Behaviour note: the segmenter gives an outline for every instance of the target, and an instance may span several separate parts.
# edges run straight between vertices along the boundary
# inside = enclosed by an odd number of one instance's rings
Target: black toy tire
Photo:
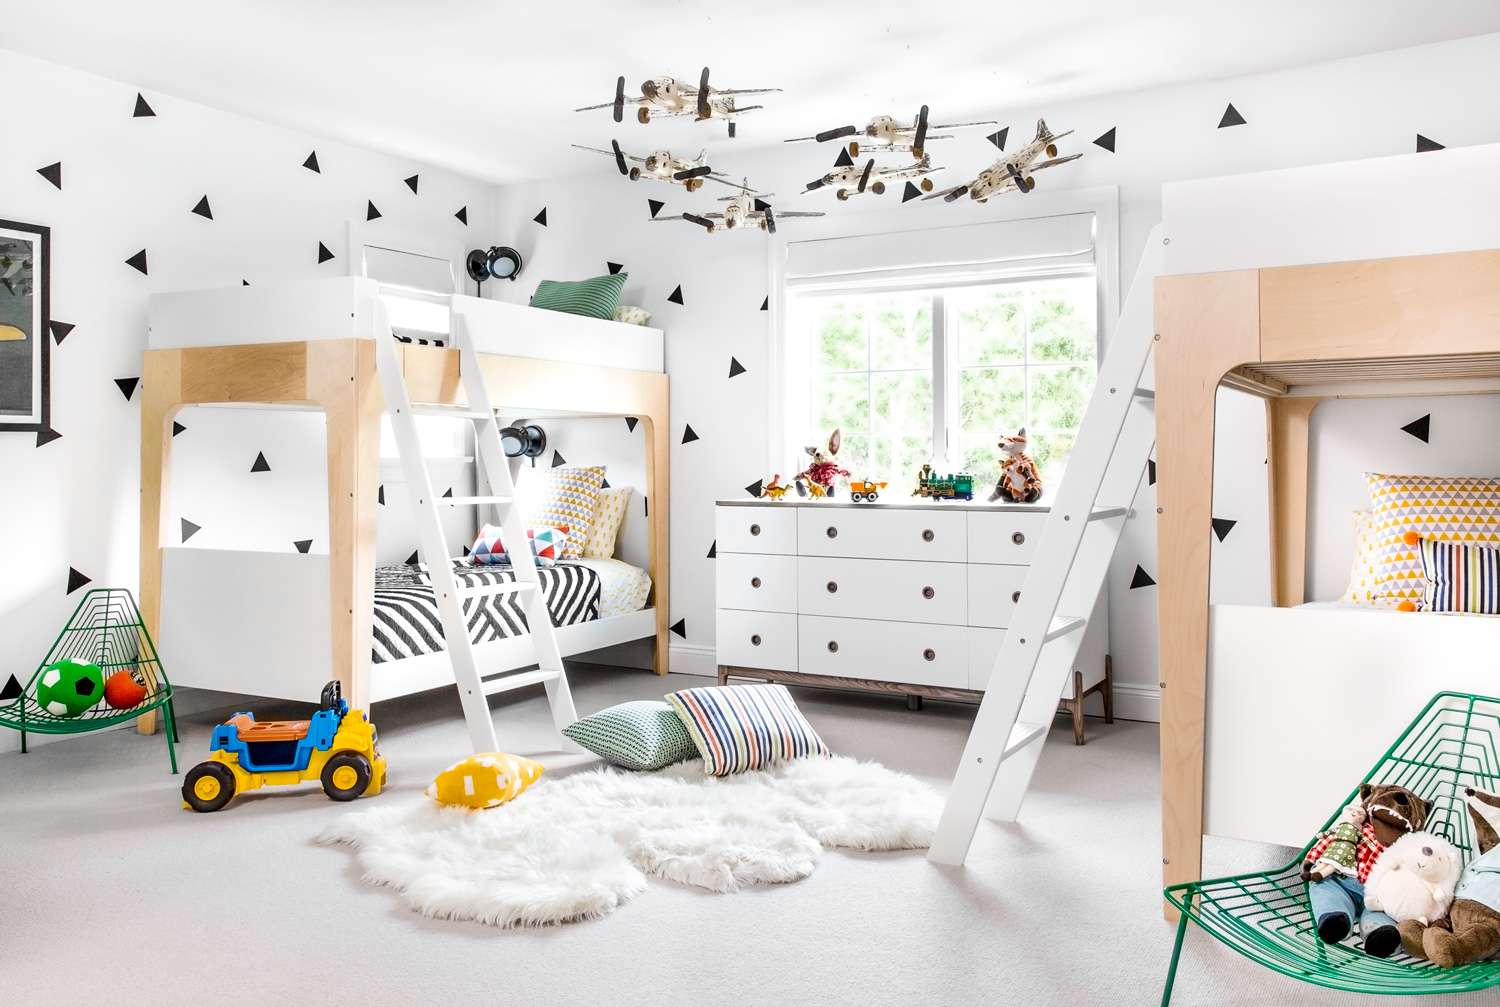
[[[872,490],[867,493],[865,498],[867,502],[875,502],[878,498],[878,492]]]
[[[234,774],[230,769],[218,762],[202,762],[190,769],[186,775],[181,790],[183,799],[193,811],[201,813],[211,813],[222,809],[234,798],[236,789]],[[214,798],[207,800],[201,799],[196,792],[196,784],[205,777],[213,777],[219,782],[220,788],[218,793]]]
[[[856,503],[864,501],[864,494],[859,492],[853,492],[851,495],[851,500]]]
[[[368,759],[359,753],[351,752],[342,752],[332,756],[324,766],[319,778],[326,795],[332,800],[342,802],[353,801],[362,795],[368,787],[372,776],[372,767]],[[357,781],[352,787],[340,788],[334,781],[334,775],[337,770],[346,767],[352,768],[356,774]]]

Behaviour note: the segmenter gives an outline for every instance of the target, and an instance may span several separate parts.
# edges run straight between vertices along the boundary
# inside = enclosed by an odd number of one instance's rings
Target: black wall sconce
[[[507,457],[525,457],[531,459],[534,467],[535,460],[545,452],[547,441],[545,431],[539,426],[532,423],[519,426],[508,426],[501,429],[499,434],[504,452]]]
[[[476,296],[481,296],[481,285],[487,279],[508,279],[514,281],[522,270],[523,260],[519,252],[512,248],[504,246],[491,246],[488,250],[480,249],[471,250],[466,257],[466,269],[468,276],[476,282]]]

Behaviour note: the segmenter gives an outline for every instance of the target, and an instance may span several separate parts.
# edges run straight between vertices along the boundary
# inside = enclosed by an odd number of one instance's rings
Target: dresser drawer
[[[877,620],[964,625],[968,614],[965,566],[960,564],[890,560],[868,560],[802,556],[797,558],[797,582],[800,611],[807,614]]]
[[[797,616],[788,614],[719,609],[716,620],[716,639],[717,661],[719,665],[797,672]]]
[[[969,681],[968,688],[979,691],[986,689],[998,655],[1006,634],[1004,629],[992,629],[970,628],[969,633]]]
[[[965,562],[965,514],[957,511],[941,512],[937,506],[912,510],[883,508],[878,505],[798,508],[798,553],[806,556],[863,557],[960,563]]]
[[[790,613],[797,612],[797,558],[793,556],[723,553],[718,556],[716,563],[716,605],[721,608]]]
[[[797,619],[801,673],[967,689],[970,677],[967,632],[965,627],[886,622],[802,615]]]
[[[721,506],[716,508],[716,534],[717,552],[795,555],[797,551],[797,514],[794,508],[769,504],[762,506]]]
[[[1025,566],[971,564],[966,567],[968,574],[968,624],[972,626],[991,627],[1004,630],[1009,625],[1022,587],[1030,568]]]
[[[1041,538],[1048,516],[1045,512],[996,511],[992,512],[968,512],[967,560],[972,563],[1025,565],[1030,562],[1033,553]]]

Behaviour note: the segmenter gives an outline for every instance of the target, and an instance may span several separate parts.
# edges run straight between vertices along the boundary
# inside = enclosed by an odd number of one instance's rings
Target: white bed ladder
[[[1105,582],[1110,562],[1143,479],[1155,441],[1154,392],[1139,386],[1154,344],[1153,281],[1162,268],[1160,226],[1151,232],[1123,310],[1100,367],[1096,385],[1057,494],[968,739],[928,857],[934,863],[963,864],[982,814],[999,821],[1014,821],[1028,787],[1097,598]]]
[[[421,561],[427,565],[470,738],[475,752],[493,752],[499,747],[486,696],[543,682],[562,750],[576,749],[560,732],[577,719],[555,632],[526,533],[526,523],[515,500],[514,486],[476,352],[461,316],[453,313],[450,345],[459,351],[460,377],[468,404],[461,406],[412,406],[395,338],[383,303],[376,302],[375,335],[377,368],[409,492]],[[464,602],[512,594],[520,594],[538,669],[505,674],[500,668],[486,676],[480,672],[464,611]],[[445,537],[438,506],[474,506],[481,525],[487,513],[497,515],[516,578],[511,583],[461,588],[453,570],[454,552]],[[415,421],[417,415],[436,415],[471,420],[475,430],[475,497],[435,497]]]

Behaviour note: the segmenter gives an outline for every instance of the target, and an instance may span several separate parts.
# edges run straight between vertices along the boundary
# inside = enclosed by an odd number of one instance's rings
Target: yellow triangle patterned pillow
[[[544,766],[530,759],[502,752],[477,754],[455,763],[440,773],[426,791],[426,795],[441,804],[476,809],[496,807],[517,797],[542,775]]]
[[[1410,608],[1420,606],[1427,584],[1418,546],[1405,540],[1409,531],[1419,538],[1494,546],[1500,545],[1500,479],[1473,477],[1414,476],[1365,473],[1372,511],[1368,530],[1374,542],[1376,562],[1371,593],[1373,603]]]
[[[1375,589],[1375,579],[1379,561],[1379,553],[1372,528],[1372,516],[1370,511],[1354,511],[1351,515],[1354,534],[1354,558],[1351,565],[1349,583],[1340,602],[1359,605],[1377,605]]]

